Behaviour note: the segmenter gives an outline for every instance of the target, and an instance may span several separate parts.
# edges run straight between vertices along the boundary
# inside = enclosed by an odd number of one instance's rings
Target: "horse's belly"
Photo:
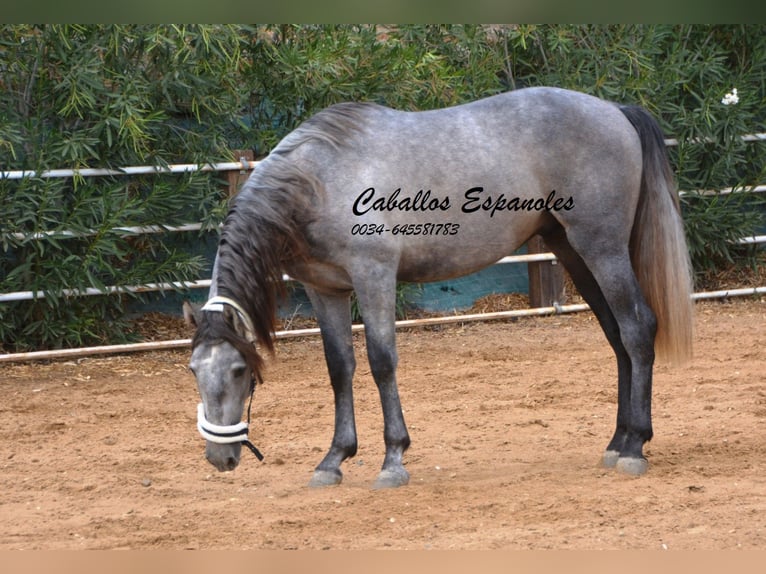
[[[490,224],[480,233],[460,237],[460,227],[454,235],[440,235],[403,241],[397,275],[400,281],[418,282],[440,281],[473,273],[489,266],[506,256],[511,254],[526,241],[531,233],[523,229],[500,228],[494,229]]]

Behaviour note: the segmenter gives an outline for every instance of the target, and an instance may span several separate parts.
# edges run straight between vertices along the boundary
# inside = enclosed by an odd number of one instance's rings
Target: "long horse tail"
[[[630,242],[630,248],[632,263],[644,296],[657,317],[657,332],[655,340],[655,351],[658,358],[674,365],[691,359],[692,351],[694,305],[692,300],[693,274],[680,211],[680,205],[674,177],[668,159],[662,131],[656,120],[643,108],[635,106],[620,106],[621,110],[639,134],[643,157],[643,167],[640,194]]]

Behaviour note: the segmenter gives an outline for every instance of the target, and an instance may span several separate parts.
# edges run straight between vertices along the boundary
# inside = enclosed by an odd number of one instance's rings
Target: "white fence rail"
[[[209,288],[211,280],[202,280],[183,282],[155,283],[133,286],[108,286],[103,290],[95,288],[77,289],[66,289],[59,291],[65,297],[88,296],[94,296],[108,294],[145,292]],[[518,255],[505,257],[499,260],[494,264],[552,261],[557,259],[553,253],[541,253],[537,254]],[[37,299],[46,297],[46,293],[42,291],[20,291],[0,294],[0,303],[6,302]],[[293,280],[287,275],[283,275],[283,279],[287,281]]]
[[[208,288],[211,280],[197,280],[197,281],[163,283],[153,283],[129,286],[108,286],[102,290],[94,288],[76,289],[65,289],[59,292],[65,297],[90,296],[123,293],[152,292],[182,289],[195,289]],[[153,234],[157,233],[198,231],[202,229],[202,223],[191,223],[178,226],[152,226],[115,228],[113,231],[127,235]],[[29,239],[38,240],[46,237],[67,238],[84,237],[97,234],[95,231],[77,232],[66,230],[54,230],[30,234],[16,233],[7,235],[18,240]],[[533,254],[505,256],[494,264],[524,263],[556,261],[554,253],[537,253]],[[46,291],[22,291],[6,293],[0,293],[0,303],[46,298]],[[705,194],[743,192],[766,192],[766,185],[760,185],[745,190],[733,188],[700,192]],[[766,244],[766,235],[755,235],[738,239],[737,243],[741,245]],[[220,166],[226,166],[225,169],[242,169],[243,163],[236,162],[227,164],[213,164]],[[290,280],[290,277],[285,275],[284,280]],[[178,173],[171,171],[164,171],[163,173]],[[1,173],[23,173],[21,172],[0,172]],[[255,164],[258,162],[244,162],[248,164]],[[124,168],[126,169],[144,169],[143,168]],[[58,172],[63,170],[52,170]]]
[[[226,162],[207,164],[176,164],[164,166],[141,166],[123,167],[114,169],[106,168],[58,169],[38,171],[22,170],[4,171],[0,172],[0,179],[20,179],[37,177],[42,178],[98,177],[107,176],[166,174],[175,174],[218,171],[248,170],[253,169],[258,161],[248,161],[243,159],[238,162]]]
[[[85,177],[131,175],[158,174],[173,174],[216,171],[248,170],[253,168],[260,162],[247,160],[243,158],[238,162],[223,162],[207,164],[180,164],[161,166],[138,166],[115,168],[58,169],[38,171],[30,170],[22,170],[0,171],[0,179],[20,179],[33,177],[50,178]],[[766,133],[757,133],[740,136],[743,142],[753,142],[766,141]],[[679,143],[677,139],[669,138],[664,140],[667,146],[675,146]]]
[[[158,351],[188,348],[191,344],[191,339],[178,339],[174,340],[54,350],[9,354],[0,354],[0,363],[23,362],[42,360],[74,358],[88,356],[134,352]],[[586,311],[590,309],[587,304],[573,304],[486,313],[455,315],[409,320],[396,321],[396,329],[428,326],[536,316],[545,316]],[[745,288],[695,293],[692,299],[697,300],[743,296],[755,296],[766,295],[766,286],[761,287]],[[302,329],[279,331],[275,333],[277,339],[317,336],[321,333],[318,328],[306,328]],[[352,332],[359,332],[364,330],[363,324],[353,324]]]

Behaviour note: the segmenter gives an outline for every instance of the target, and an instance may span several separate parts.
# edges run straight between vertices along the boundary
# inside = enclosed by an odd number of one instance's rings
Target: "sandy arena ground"
[[[383,458],[382,421],[377,395],[359,338],[356,398],[360,450],[345,466],[342,486],[309,490],[307,481],[331,440],[333,415],[332,398],[318,338],[282,341],[267,373],[267,383],[256,391],[251,438],[267,457],[263,464],[245,452],[239,469],[221,475],[203,459],[204,443],[195,428],[196,391],[186,351],[90,358],[44,364],[0,365],[0,431],[4,439],[0,447],[0,549],[305,549],[726,549],[766,547],[766,301],[746,300],[697,304],[696,360],[683,368],[656,367],[654,390],[654,440],[648,445],[649,473],[640,479],[621,476],[597,464],[613,430],[616,396],[615,363],[602,333],[589,313],[404,331],[399,333],[399,386],[413,445],[406,455],[411,484],[394,491],[370,490]]]

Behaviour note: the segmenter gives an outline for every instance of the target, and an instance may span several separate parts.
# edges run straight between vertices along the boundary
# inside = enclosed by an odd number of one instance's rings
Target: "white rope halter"
[[[197,428],[204,439],[220,444],[228,444],[241,442],[248,439],[248,422],[243,422],[233,425],[217,425],[208,421],[205,416],[204,403],[199,403],[197,407]]]
[[[211,442],[219,444],[227,444],[240,443],[244,446],[248,447],[258,459],[260,462],[264,459],[263,455],[252,443],[248,438],[248,432],[249,422],[242,422],[232,425],[218,425],[211,423],[206,419],[204,405],[203,403],[198,403],[197,410],[197,427],[199,432],[204,439]],[[248,406],[248,420],[250,417],[250,406]],[[250,401],[252,402],[252,392]]]

